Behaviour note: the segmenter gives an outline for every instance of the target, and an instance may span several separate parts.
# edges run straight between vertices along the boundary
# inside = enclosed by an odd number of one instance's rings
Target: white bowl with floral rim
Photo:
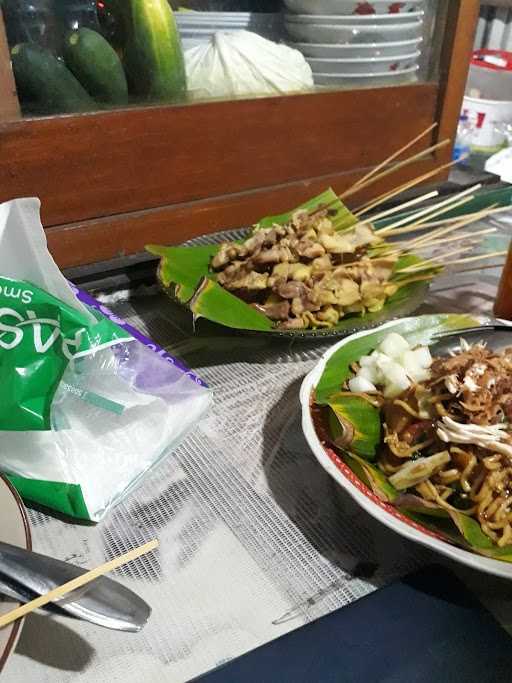
[[[300,392],[300,398],[302,417],[302,430],[313,453],[319,463],[342,489],[366,512],[392,530],[406,538],[429,548],[457,562],[477,570],[507,579],[512,579],[512,563],[483,556],[447,542],[441,535],[425,527],[406,516],[397,508],[378,497],[364,482],[359,479],[327,441],[327,434],[322,425],[313,415],[312,404],[315,390],[322,376],[328,360],[342,347],[353,340],[381,331],[390,330],[400,322],[414,320],[410,318],[388,322],[375,329],[362,331],[346,337],[328,349],[312,371],[304,378]]]

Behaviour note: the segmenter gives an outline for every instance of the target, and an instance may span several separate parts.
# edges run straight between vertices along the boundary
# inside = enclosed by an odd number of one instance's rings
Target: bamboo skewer
[[[12,622],[49,603],[59,599],[68,593],[77,589],[87,584],[97,578],[143,555],[158,547],[159,543],[157,539],[151,541],[120,556],[93,569],[53,589],[47,593],[15,609],[0,617],[0,629]]]
[[[473,234],[467,233],[463,235],[465,236],[459,235],[449,238],[440,238],[423,244],[412,246],[406,245],[393,250],[384,252],[381,256],[384,257],[392,257],[407,253],[416,253],[428,249],[448,244],[455,241],[464,241],[463,246],[469,246],[474,247],[483,243],[481,239],[470,239],[480,233]]]
[[[506,251],[498,251],[466,258],[445,262],[438,258],[433,258],[429,260],[432,264],[433,265],[429,265],[425,262],[399,270],[397,273],[418,273],[424,270],[431,270],[431,269],[439,266],[444,268],[448,266],[472,262],[505,255],[509,252],[505,250]],[[432,262],[436,261],[436,263],[432,263]]]
[[[368,180],[361,184],[353,186],[340,195],[340,199],[344,200],[348,197],[353,195],[372,184],[384,178],[400,169],[405,167],[442,148],[451,143],[451,139],[446,139],[418,153],[407,159],[397,163],[379,174],[373,176]]]
[[[459,216],[453,218],[430,223],[421,221],[406,227],[394,230],[390,236],[394,237],[398,235],[410,233],[419,231],[423,231],[434,225],[444,226],[446,222],[449,225],[457,224],[457,227],[462,227],[466,225],[483,219],[488,215],[489,209],[485,209],[480,212],[466,215],[463,219]],[[435,234],[432,231],[430,235]]]
[[[504,267],[505,262],[501,262],[496,264],[489,264],[461,270],[457,271],[457,274],[461,274],[477,272],[477,271],[493,269],[500,268]]]
[[[392,190],[388,191],[368,202],[360,206],[355,209],[355,215],[359,216],[375,208],[382,203],[412,188],[421,183],[434,177],[444,170],[446,170],[460,162],[459,161],[452,161],[439,166],[439,167],[417,177]]]
[[[434,129],[439,125],[435,122],[412,140],[401,148],[395,152],[374,168],[353,185],[352,188],[362,185],[366,182],[383,168],[393,161]]]
[[[459,230],[465,227],[469,224],[473,222],[473,219],[465,218],[443,228],[439,228],[433,231],[408,241],[410,248],[415,248],[420,245],[433,239],[437,239]],[[489,229],[493,231],[495,229]]]
[[[491,228],[473,233],[461,233],[451,237],[446,238],[444,237],[437,239],[432,239],[418,245],[412,245],[412,247],[408,241],[394,243],[390,246],[398,245],[399,248],[409,251],[413,249],[422,249],[448,243],[459,240],[461,241],[479,236],[490,234],[496,232],[496,229]]]
[[[404,209],[422,202],[435,197],[439,195],[439,191],[432,191],[421,196],[394,207],[384,211],[370,218],[360,222],[359,224],[363,223],[374,222],[378,220],[393,214],[400,212]]]
[[[431,219],[456,208],[474,199],[474,195],[469,195],[481,186],[477,185],[475,188],[471,188],[450,198],[421,210],[411,215],[407,216],[384,228],[377,230],[377,235],[387,237],[407,231],[405,230],[398,232],[398,228],[410,223],[407,227],[415,226],[416,227],[421,223],[426,222]],[[416,220],[422,218],[424,220]]]
[[[395,272],[400,274],[405,273],[410,273],[412,274],[422,270],[430,270],[433,268],[444,265],[437,262],[441,260],[441,257],[432,257],[424,260],[420,263],[405,267]],[[473,250],[476,245],[481,244],[481,242],[477,241],[470,245],[452,250],[443,255],[443,258],[450,256],[460,255]]]
[[[504,206],[506,207],[501,207],[484,209],[480,211],[469,214],[466,214],[465,218],[472,218],[473,223],[479,220],[482,213],[486,217],[505,212],[510,211],[510,206]],[[442,226],[446,224],[453,223],[460,220],[460,216],[454,217],[426,223],[424,223],[422,227],[426,229],[434,227]]]
[[[465,263],[473,262],[479,260],[497,257],[500,256],[504,256],[508,254],[507,250],[502,251],[498,251],[482,255],[475,256],[457,260],[445,263],[444,266],[459,265]]]
[[[392,234],[395,229],[410,223],[414,224],[417,218],[422,218],[431,213],[435,212],[439,209],[447,207],[446,212],[450,209],[452,204],[456,203],[461,199],[469,196],[472,200],[474,198],[473,193],[482,187],[480,183],[461,192],[447,198],[443,200],[402,218],[397,221],[378,230],[378,234]]]
[[[445,264],[440,257],[434,257],[424,260],[423,262],[406,267],[397,271],[397,274],[409,274],[413,275],[427,270],[431,270],[437,268],[443,268]],[[445,255],[447,256],[458,256],[472,250],[472,246],[468,248],[453,250]]]
[[[465,243],[439,257],[435,256],[396,272],[422,278],[421,272],[456,264],[470,262],[504,254],[507,252],[494,252],[490,254],[446,261],[447,257],[459,256],[466,253],[482,243],[481,239],[473,239],[495,232],[493,228],[481,230],[475,233],[460,233],[447,238],[448,234],[460,230],[468,224],[508,209],[494,205],[487,209],[467,215],[463,218],[455,217],[434,221],[433,219],[466,204],[474,199],[473,193],[481,188],[481,183],[455,195],[406,216],[375,232],[384,239],[417,231],[424,231],[440,225],[440,228],[418,237],[389,244],[376,245],[374,258],[385,256],[393,256],[443,246],[456,241]],[[449,162],[419,176],[357,208],[354,213],[360,220],[349,229],[365,224],[369,224],[426,201],[439,195],[438,191],[434,190],[390,208],[368,218],[360,218],[391,198],[435,176],[459,162],[459,160]],[[435,128],[434,124],[382,162],[359,180],[337,198],[343,200],[404,167],[449,144],[450,140],[444,140],[404,160],[390,164]],[[331,205],[325,205],[311,212],[310,217],[327,209]]]
[[[374,175],[361,184],[356,183],[349,188],[343,193],[337,196],[335,200],[317,208],[310,212],[309,216],[313,217],[317,214],[328,209],[339,200],[344,200],[345,198],[383,178],[397,170],[404,167],[445,146],[450,143],[450,139],[446,139],[422,151],[417,154],[394,165],[381,173]],[[437,174],[444,167],[439,167],[433,174]],[[453,165],[454,161],[449,164]]]
[[[428,244],[422,245],[416,248],[414,252],[421,251],[427,249],[431,249],[436,246],[444,246],[447,242],[450,243],[450,240],[445,240],[441,239]],[[466,247],[470,247],[471,249],[477,246],[482,244],[482,240],[477,240],[466,239],[465,244],[460,248]],[[444,256],[450,255],[446,253],[442,255]],[[457,238],[452,238],[452,242]]]
[[[423,234],[418,237],[407,240],[401,241],[407,243],[410,249],[412,249],[426,241],[439,238],[445,235],[458,230],[466,226],[466,222],[462,222],[453,224],[445,228],[439,228],[431,232]],[[422,225],[418,225],[418,231],[424,227]]]

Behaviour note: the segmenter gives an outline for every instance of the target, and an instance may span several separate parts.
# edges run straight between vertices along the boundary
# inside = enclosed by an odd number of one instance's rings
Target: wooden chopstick
[[[86,572],[80,576],[65,583],[40,596],[0,617],[0,629],[6,626],[12,622],[49,603],[59,599],[68,593],[81,587],[101,576],[145,554],[158,547],[159,543],[157,538],[147,543],[93,569]]]

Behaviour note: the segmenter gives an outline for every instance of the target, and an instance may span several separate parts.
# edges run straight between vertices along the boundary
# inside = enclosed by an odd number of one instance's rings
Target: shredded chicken
[[[437,425],[436,432],[438,437],[445,443],[466,444],[471,444],[479,447],[488,450],[508,456],[512,460],[512,444],[510,444],[510,436],[505,425],[500,425],[494,424],[486,426],[459,423],[444,415]]]
[[[461,352],[451,357],[437,359],[432,366],[432,384],[435,389],[434,396],[445,387],[445,391],[451,396],[451,400],[442,400],[443,405],[449,416],[458,422],[485,425],[497,424],[512,418],[512,348],[500,353],[494,353],[481,343],[470,347],[465,343]]]

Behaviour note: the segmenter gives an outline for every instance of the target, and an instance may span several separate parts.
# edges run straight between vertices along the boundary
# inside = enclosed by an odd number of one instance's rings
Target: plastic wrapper
[[[185,55],[188,89],[192,96],[199,99],[210,98],[231,98],[250,95],[256,96],[275,95],[312,89],[314,85],[311,69],[304,57],[299,51],[282,44],[277,44],[249,31],[239,31],[230,33],[217,32],[209,42],[187,50]]]
[[[75,291],[61,274],[49,253],[39,217],[39,202],[35,199],[20,199],[0,205],[0,468],[26,499],[72,517],[98,521],[140,481],[142,477],[175,447],[206,412],[211,402],[211,393],[201,380],[170,356],[85,294]]]

